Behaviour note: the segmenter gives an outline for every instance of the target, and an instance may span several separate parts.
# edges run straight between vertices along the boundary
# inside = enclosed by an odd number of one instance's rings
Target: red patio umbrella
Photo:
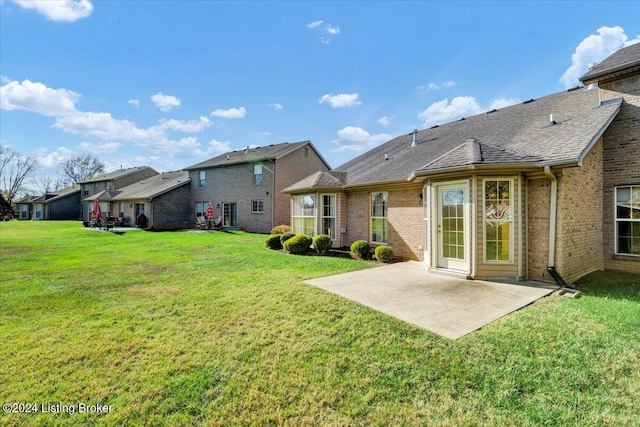
[[[213,207],[212,203],[210,201],[209,203],[206,211],[206,215],[204,215],[208,218],[212,218],[214,214]]]
[[[100,204],[99,199],[95,199],[94,202],[91,218],[93,220],[102,220],[104,219],[101,208]]]

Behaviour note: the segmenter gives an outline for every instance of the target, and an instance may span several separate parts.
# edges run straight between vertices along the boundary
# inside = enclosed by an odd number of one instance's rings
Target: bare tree
[[[58,169],[66,181],[72,184],[78,183],[105,172],[105,165],[95,157],[87,154],[88,155],[73,157],[68,159],[58,165]]]
[[[36,160],[29,157],[25,157],[16,152],[10,150],[5,146],[0,149],[0,180],[2,184],[2,191],[7,202],[11,205],[17,194],[24,190],[24,181],[36,170],[37,164]]]
[[[29,184],[29,189],[35,194],[44,194],[49,193],[62,188],[66,186],[65,180],[60,178],[61,177],[40,174],[32,179]]]

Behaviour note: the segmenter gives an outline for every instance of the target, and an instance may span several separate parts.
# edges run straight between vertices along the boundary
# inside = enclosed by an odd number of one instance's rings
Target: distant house
[[[89,220],[92,212],[94,198],[88,199],[88,197],[101,193],[100,201],[103,212],[108,216],[116,216],[115,214],[120,212],[112,212],[111,209],[110,199],[114,191],[134,183],[158,174],[158,172],[147,166],[136,167],[118,170],[110,173],[102,174],[81,182],[82,196],[84,203],[82,216],[85,220]]]
[[[597,269],[614,268],[640,272],[640,43],[620,50],[588,72],[581,80],[587,87],[573,89],[397,137],[332,170],[319,171],[284,189],[292,198],[291,223],[296,233],[330,234],[336,246],[348,245],[359,238],[376,245],[388,244],[403,258],[423,261],[430,270],[452,273],[475,278],[532,279],[550,281],[555,271],[568,282]]]
[[[228,152],[200,163],[184,168],[190,173],[191,181],[192,212],[190,224],[194,226],[196,217],[204,215],[210,201],[214,208],[214,217],[221,217],[224,227],[235,227],[254,232],[269,232],[273,226],[290,223],[290,198],[282,193],[283,189],[304,177],[321,169],[328,169],[329,166],[309,140],[295,143],[284,143],[260,147],[249,148]]]
[[[81,200],[81,188],[77,185],[72,186],[50,192],[40,196],[28,196],[16,202],[16,211],[20,220],[78,220],[81,216],[82,205]]]
[[[92,203],[94,199],[99,199],[101,204],[107,208],[104,212],[110,212],[113,217],[120,218],[119,222],[131,225],[137,225],[143,228],[162,230],[186,228],[191,218],[192,208],[189,202],[190,180],[188,172],[184,171],[164,172],[124,187],[118,190],[106,190],[88,197],[86,201]]]

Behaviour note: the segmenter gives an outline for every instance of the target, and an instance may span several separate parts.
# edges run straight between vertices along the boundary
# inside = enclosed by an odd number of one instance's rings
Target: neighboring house
[[[40,196],[28,196],[16,202],[16,211],[20,220],[76,220],[80,218],[82,207],[80,186],[77,185],[50,192]]]
[[[116,212],[111,212],[110,201],[111,193],[124,187],[158,174],[158,172],[147,166],[143,166],[123,169],[108,173],[96,176],[80,183],[82,190],[82,196],[84,203],[82,217],[86,220],[90,219],[93,206],[93,199],[87,199],[87,197],[101,193],[102,197],[100,197],[101,207],[106,215],[111,215],[115,216]]]
[[[223,226],[228,227],[235,227],[254,232],[268,232],[276,225],[290,223],[290,198],[281,192],[284,188],[316,171],[330,167],[318,152],[310,141],[294,143],[284,143],[260,147],[242,149],[226,153],[186,168],[190,174],[191,180],[192,214],[190,220],[191,226],[195,224],[196,217],[204,215],[210,201],[214,208],[214,217],[221,217]]]
[[[192,208],[189,202],[190,180],[188,171],[178,171],[176,172],[165,172],[113,191],[106,190],[84,199],[92,203],[95,198],[99,199],[104,212],[110,212],[112,216],[121,218],[130,225],[138,225],[148,229],[161,230],[186,228],[192,215]],[[141,214],[145,216],[141,221]]]
[[[594,270],[613,268],[640,272],[640,43],[620,50],[588,72],[581,80],[587,87],[577,88],[397,137],[332,170],[319,171],[285,189],[292,199],[292,226],[296,233],[331,234],[335,246],[348,245],[363,238],[374,245],[387,244],[393,247],[396,254],[406,259],[422,260],[430,270],[457,273],[467,277],[552,281],[548,268],[552,267],[568,282]]]

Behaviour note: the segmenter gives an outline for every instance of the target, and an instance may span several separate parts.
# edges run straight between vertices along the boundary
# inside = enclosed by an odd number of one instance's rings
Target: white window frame
[[[322,202],[321,211],[321,215],[320,219],[321,221],[322,233],[330,236],[333,241],[337,240],[337,198],[336,194],[321,194],[320,198]],[[325,203],[325,197],[329,197],[332,202],[328,205],[332,207],[332,211],[328,216],[326,213],[325,209],[327,205]],[[325,228],[325,219],[333,220],[332,226],[328,233]]]
[[[208,202],[195,202],[195,214],[196,218],[201,216],[204,217],[206,216],[206,211],[208,207]]]
[[[292,231],[297,234],[306,234],[311,236],[315,236],[315,216],[317,204],[316,203],[316,194],[304,194],[300,195],[292,196]],[[305,199],[310,197],[313,202],[313,207],[306,210],[311,209],[311,213],[309,216],[305,209]],[[309,218],[311,218],[311,225],[309,225]]]
[[[614,222],[615,254],[640,258],[640,253],[634,253],[633,249],[636,245],[640,246],[640,241],[634,242],[638,238],[634,237],[631,237],[631,250],[628,252],[621,252],[620,247],[619,227],[621,223],[628,223],[633,229],[640,228],[640,197],[638,197],[638,193],[640,193],[640,185],[626,185],[622,186],[616,186],[614,193]],[[629,190],[629,201],[619,201],[619,197],[618,193],[622,190]],[[626,209],[630,209],[629,218],[618,217],[619,212],[619,208]]]
[[[264,212],[264,202],[261,198],[257,200],[253,200],[251,201],[252,205],[252,213],[257,214],[263,214]]]
[[[483,222],[483,232],[482,236],[483,242],[483,262],[493,264],[512,264],[514,261],[514,241],[515,237],[514,204],[515,181],[513,178],[501,177],[490,177],[482,179],[482,196]],[[487,259],[487,227],[488,223],[496,223],[496,231],[498,225],[509,224],[509,260],[491,259]],[[500,182],[509,182],[508,214],[509,218],[503,218],[506,214],[498,208],[494,209],[494,214],[486,210],[486,201],[488,200],[486,192],[486,183],[491,181]],[[496,195],[496,203],[501,200],[506,200],[501,198],[501,195]],[[488,219],[487,215],[491,215],[491,219]],[[497,219],[495,215],[501,216]]]
[[[253,165],[253,181],[254,185],[262,185],[263,181],[263,165],[261,164],[257,164]]]
[[[201,188],[205,188],[206,186],[206,171],[204,170],[200,170],[198,173],[198,187]]]
[[[374,244],[388,244],[389,236],[388,216],[389,202],[389,193],[386,191],[380,191],[376,192],[370,192],[370,217],[369,226],[370,242]],[[374,221],[378,221],[383,220],[383,234],[384,239],[381,241],[374,239]],[[383,199],[382,210],[382,216],[378,215],[374,216],[374,211],[377,211],[374,207],[374,202],[377,195],[382,195]]]
[[[228,227],[237,227],[238,223],[238,202],[223,202],[222,205],[222,212],[223,226]]]

